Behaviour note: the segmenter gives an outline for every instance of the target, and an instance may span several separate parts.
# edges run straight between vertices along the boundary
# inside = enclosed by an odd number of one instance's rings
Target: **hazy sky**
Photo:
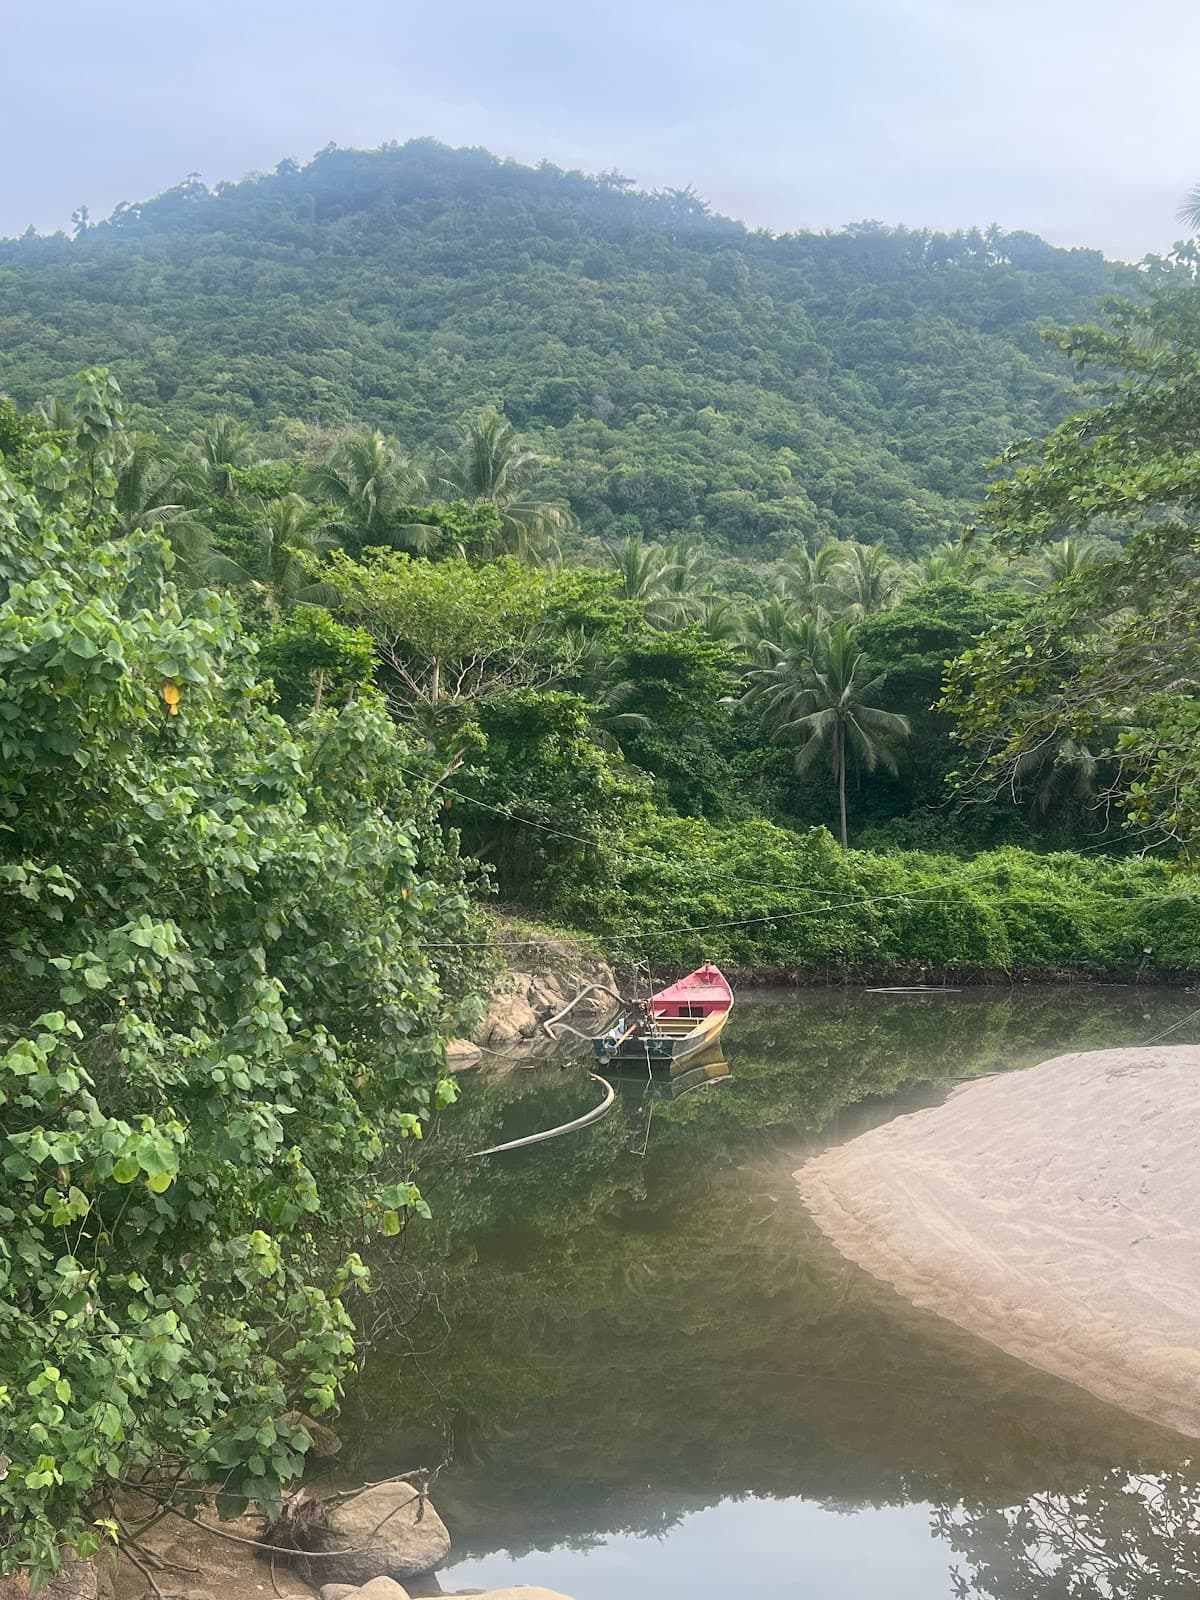
[[[0,232],[62,227],[81,201],[98,217],[198,171],[209,183],[309,155],[326,143],[363,146],[420,135],[595,171],[615,166],[647,185],[695,185],[718,209],[771,229],[832,226],[864,218],[948,227],[994,222],[1133,258],[1168,247],[1181,231],[1173,218],[1183,192],[1200,179],[1200,0],[724,0],[515,0],[409,4],[407,0],[205,0],[60,1],[48,11],[13,6],[3,25],[7,66],[0,118],[6,173],[0,189]]]

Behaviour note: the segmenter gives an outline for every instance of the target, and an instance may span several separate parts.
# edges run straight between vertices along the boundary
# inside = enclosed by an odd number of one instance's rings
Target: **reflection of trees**
[[[1200,1591],[1200,1487],[1193,1478],[1176,1473],[1146,1477],[1117,1468],[1104,1473],[1078,1492],[1037,1494],[1019,1506],[1002,1509],[976,1501],[937,1511],[935,1529],[964,1560],[965,1566],[955,1573],[955,1593],[963,1600],[1128,1600],[1193,1600]]]
[[[422,1377],[400,1348],[371,1356],[349,1426],[366,1477],[403,1469],[451,1440],[456,1458],[437,1489],[462,1551],[558,1540],[584,1542],[610,1529],[659,1530],[685,1510],[730,1494],[795,1495],[853,1505],[921,1500],[994,1509],[1045,1493],[1082,1494],[1117,1460],[1136,1472],[1175,1467],[1178,1442],[1004,1356],[912,1306],[843,1261],[816,1230],[796,1197],[791,1172],[820,1136],[847,1136],[895,1109],[933,1099],[948,1078],[1145,1034],[1142,999],[1128,991],[1080,991],[1077,998],[1028,993],[987,1000],[819,994],[740,1007],[726,1044],[734,1076],[718,1090],[658,1104],[644,1159],[645,1112],[635,1095],[584,1136],[481,1162],[458,1161],[459,1153],[569,1119],[592,1102],[582,1074],[549,1068],[474,1079],[427,1149],[421,1185],[434,1204],[434,1223],[409,1235],[409,1265],[423,1273],[445,1325],[431,1317]],[[1154,1018],[1163,1027],[1188,1008],[1182,999]]]

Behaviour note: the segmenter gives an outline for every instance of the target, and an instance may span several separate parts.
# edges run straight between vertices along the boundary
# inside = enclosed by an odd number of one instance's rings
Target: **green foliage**
[[[1029,791],[1035,803],[1056,803],[1056,790],[1098,786],[1097,802],[1117,798],[1135,835],[1173,839],[1194,857],[1200,838],[1200,716],[1197,712],[1197,551],[1200,546],[1200,462],[1195,443],[1200,417],[1200,289],[1167,287],[1144,304],[1111,306],[1112,328],[1077,328],[1057,341],[1076,361],[1101,367],[1096,404],[1042,440],[1015,445],[1004,458],[1010,470],[992,489],[988,514],[1002,546],[1022,552],[1063,535],[1120,534],[1123,543],[1109,555],[1059,545],[1059,579],[1023,621],[968,652],[952,672],[945,704],[959,716],[972,761],[966,776],[978,794]]]
[[[279,711],[289,719],[316,706],[340,706],[371,695],[376,659],[374,643],[367,631],[339,624],[325,610],[309,606],[296,609],[267,635],[260,646],[259,667],[262,675],[272,681]]]
[[[765,554],[835,535],[917,552],[955,532],[982,489],[982,464],[1018,433],[1041,433],[1064,414],[1069,365],[1037,338],[1042,324],[1080,321],[1119,276],[1096,252],[1057,250],[1029,236],[858,227],[835,234],[755,234],[676,194],[647,195],[544,165],[535,170],[418,140],[372,153],[338,150],[212,192],[192,181],[85,228],[74,240],[33,236],[0,244],[1,385],[27,405],[69,379],[81,349],[116,370],[139,415],[185,435],[224,412],[265,427],[359,427],[364,420],[412,450],[450,444],[451,419],[497,406],[547,462],[531,497],[541,506],[566,503],[586,531],[606,537],[708,537],[719,546]],[[226,420],[222,448],[206,452],[210,486],[220,493],[243,463],[245,441]]]
[[[564,901],[561,912],[601,936],[608,949],[627,960],[646,956],[663,967],[691,967],[699,952],[734,971],[895,973],[931,970],[970,974],[1009,972],[1181,975],[1200,971],[1197,896],[1161,862],[1115,861],[1066,853],[1042,856],[1010,847],[963,860],[949,855],[840,850],[824,828],[798,834],[755,820],[727,827],[699,820],[659,820],[634,837],[607,893]]]
[[[440,1040],[469,1014],[477,942],[459,868],[416,785],[400,774],[420,761],[378,707],[360,701],[289,726],[267,710],[232,605],[209,592],[184,602],[171,582],[171,552],[155,537],[108,538],[106,443],[116,394],[94,374],[85,394],[90,447],[79,460],[45,454],[35,470],[55,487],[41,501],[0,470],[0,1294],[0,1569],[45,1577],[67,1543],[87,1554],[104,1535],[106,1509],[134,1483],[216,1485],[226,1506],[271,1505],[301,1470],[310,1439],[296,1413],[329,1411],[354,1360],[348,1301],[365,1275],[353,1245],[397,1206],[421,1209],[416,1190],[383,1187],[404,1165],[399,1149],[450,1096]],[[425,946],[455,946],[454,958],[435,966]]]

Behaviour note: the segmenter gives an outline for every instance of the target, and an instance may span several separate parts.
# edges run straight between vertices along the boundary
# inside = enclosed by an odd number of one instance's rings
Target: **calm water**
[[[1200,1451],[1193,1471],[1188,1441],[1138,1422],[916,1310],[840,1258],[808,1220],[791,1175],[808,1154],[910,1109],[937,1103],[959,1077],[1029,1064],[1063,1050],[1139,1042],[1186,1016],[1200,999],[1177,992],[1075,988],[903,998],[841,991],[744,997],[727,1032],[728,1082],[652,1103],[637,1085],[596,1128],[532,1150],[466,1163],[464,1152],[578,1115],[596,1096],[577,1064],[467,1078],[464,1096],[428,1149],[422,1181],[436,1214],[401,1266],[384,1267],[375,1311],[404,1330],[370,1356],[348,1424],[350,1468],[372,1477],[448,1458],[433,1495],[454,1536],[456,1565],[442,1578],[447,1588],[538,1582],[584,1600],[768,1600],[1097,1600],[1180,1600],[1200,1594]],[[1200,1028],[1189,1024],[1171,1040],[1196,1041]]]

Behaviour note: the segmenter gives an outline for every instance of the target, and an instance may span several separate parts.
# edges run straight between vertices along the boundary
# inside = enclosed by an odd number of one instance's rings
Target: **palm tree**
[[[1177,220],[1183,222],[1195,230],[1200,231],[1200,185],[1196,185],[1189,191],[1177,213]]]
[[[307,483],[310,493],[332,506],[338,514],[338,529],[360,548],[365,545],[383,545],[420,552],[428,549],[438,540],[440,529],[412,520],[412,509],[426,501],[430,487],[425,473],[401,448],[397,442],[376,430],[364,430],[346,435],[334,448],[326,462],[310,471]]]
[[[949,580],[970,586],[978,583],[988,571],[989,563],[987,554],[974,545],[958,540],[947,539],[926,552],[914,569],[913,576],[919,585]]]
[[[778,658],[780,642],[803,621],[806,615],[796,603],[777,594],[750,607],[742,614],[739,640],[749,664],[772,665]]]
[[[662,546],[644,543],[640,536],[630,536],[617,552],[608,549],[619,578],[618,594],[621,598],[639,603],[649,620],[666,621],[678,613],[680,597],[673,586],[681,571],[680,566]]]
[[[695,545],[676,542],[665,547],[664,554],[666,559],[665,596],[676,603],[676,619],[689,620],[701,614],[706,601],[711,597],[714,565],[713,559],[708,552]]]
[[[1097,562],[1101,558],[1098,545],[1069,536],[1045,552],[1035,569],[1020,580],[1019,587],[1026,590],[1039,591],[1071,578]]]
[[[887,609],[897,597],[903,583],[903,572],[899,565],[882,545],[864,545],[854,540],[842,546],[843,558],[838,564],[827,587],[826,600],[829,609],[857,621]]]
[[[831,540],[815,552],[804,551],[781,562],[776,572],[775,581],[776,592],[782,597],[812,611],[821,610],[830,598],[837,596],[836,580],[839,572],[846,564],[846,547]]]
[[[256,464],[259,458],[253,436],[247,424],[223,413],[204,426],[193,438],[190,449],[192,475],[198,485],[224,499],[236,498],[237,491],[236,470]]]
[[[704,595],[701,600],[698,618],[700,625],[709,638],[717,642],[736,644],[744,640],[746,625],[746,614],[742,605],[728,596]]]
[[[566,504],[537,497],[536,483],[546,459],[522,441],[507,418],[492,406],[467,416],[460,425],[457,450],[442,459],[438,489],[444,494],[467,500],[492,502],[500,510],[502,531],[497,554],[514,553],[531,560],[557,550],[559,539],[575,528],[575,519]]]
[[[744,702],[764,708],[774,737],[797,744],[795,763],[797,774],[807,775],[824,757],[838,790],[841,844],[848,847],[846,775],[850,757],[869,773],[881,765],[893,773],[899,769],[892,743],[911,734],[910,719],[871,704],[886,675],[874,675],[849,626],[839,622],[827,636],[811,619],[793,645],[781,648],[776,662],[753,672]]]
[[[114,462],[116,489],[113,501],[116,531],[127,536],[138,531],[156,531],[166,538],[182,563],[194,570],[203,565],[209,553],[210,535],[195,509],[187,504],[188,495],[176,463],[163,452],[160,442],[149,436],[124,437],[118,444]]]
[[[331,583],[313,579],[310,572],[317,557],[340,545],[337,536],[322,523],[322,511],[294,493],[260,503],[257,533],[258,550],[253,572],[225,555],[211,557],[205,570],[213,579],[256,589],[273,609],[286,613],[299,604],[335,606],[342,598],[339,590]]]

